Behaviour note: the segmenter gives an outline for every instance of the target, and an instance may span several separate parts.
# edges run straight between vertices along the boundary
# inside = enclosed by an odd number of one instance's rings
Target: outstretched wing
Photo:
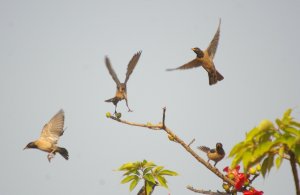
[[[178,70],[181,69],[181,70],[186,69],[195,68],[201,66],[202,64],[199,60],[195,59],[179,67],[171,69],[165,69],[168,71]]]
[[[108,57],[106,55],[105,60],[106,66],[110,74],[117,85],[120,86],[121,83],[120,82],[113,68],[112,67],[112,66]]]
[[[127,70],[126,77],[124,83],[126,84],[129,79],[129,78],[133,71],[139,59],[142,52],[143,51],[140,51],[135,54],[134,55],[130,61],[128,65]]]
[[[43,129],[41,133],[40,138],[53,144],[56,144],[60,136],[62,136],[64,131],[63,126],[64,128],[64,112],[61,108],[58,113],[54,115],[48,123],[44,125]]]
[[[207,51],[210,57],[213,59],[217,49],[220,35],[220,31],[221,19],[219,21],[219,25],[217,30],[214,36],[214,37],[210,43],[210,44],[207,49]]]
[[[198,149],[206,153],[208,153],[211,149],[208,147],[204,146],[201,146],[197,147]]]

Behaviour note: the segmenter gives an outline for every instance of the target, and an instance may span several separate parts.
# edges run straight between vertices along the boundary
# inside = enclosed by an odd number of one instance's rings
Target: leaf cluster
[[[140,161],[134,162],[129,162],[122,165],[118,170],[119,171],[124,171],[123,177],[124,177],[121,182],[123,184],[130,182],[129,188],[131,192],[137,185],[141,180],[144,180],[144,185],[146,193],[144,194],[148,195],[152,192],[155,186],[161,186],[167,188],[168,188],[167,181],[164,176],[175,176],[179,175],[175,172],[170,170],[164,169],[164,167],[163,166],[159,166],[152,162],[151,161],[143,160],[141,163]]]
[[[300,123],[294,120],[294,119],[291,115],[292,110],[288,109],[283,115],[282,119],[276,119],[276,125],[268,120],[263,120],[259,125],[248,132],[245,139],[234,146],[229,155],[229,157],[233,157],[232,165],[230,166],[234,167],[242,162],[245,172],[249,170],[253,166],[261,162],[261,174],[265,177],[266,173],[270,172],[271,168],[274,167],[274,161],[276,168],[280,167],[283,159],[290,160],[291,154],[295,156],[295,160],[300,166]]]

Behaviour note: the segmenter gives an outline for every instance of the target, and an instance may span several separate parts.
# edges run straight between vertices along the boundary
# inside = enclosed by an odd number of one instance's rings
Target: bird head
[[[222,146],[223,148],[222,143],[217,143],[216,146],[217,150],[219,147],[221,150]]]
[[[203,51],[197,47],[191,49],[196,53],[198,58],[202,58],[204,55]]]
[[[37,144],[36,146],[35,142],[30,142],[30,144],[29,142],[23,150],[31,148],[37,148]]]
[[[126,84],[125,83],[121,83],[121,84],[117,86],[118,91],[122,92],[126,92]]]

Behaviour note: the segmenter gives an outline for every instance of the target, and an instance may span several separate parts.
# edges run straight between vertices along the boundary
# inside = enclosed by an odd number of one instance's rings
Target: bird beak
[[[191,48],[191,50],[195,51],[195,48]]]
[[[28,149],[27,145],[23,150]]]

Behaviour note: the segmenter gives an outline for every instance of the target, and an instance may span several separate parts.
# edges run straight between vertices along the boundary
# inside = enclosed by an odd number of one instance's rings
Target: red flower
[[[243,195],[263,195],[263,191],[257,191],[256,189],[252,188],[249,190],[247,190],[243,192]]]
[[[243,173],[239,173],[240,166],[239,165],[234,168],[235,169],[231,169],[228,167],[226,167],[222,170],[225,172],[227,172],[227,176],[235,181],[235,186],[234,184],[235,189],[240,190],[243,186],[244,185],[246,180],[248,179],[248,175]]]

